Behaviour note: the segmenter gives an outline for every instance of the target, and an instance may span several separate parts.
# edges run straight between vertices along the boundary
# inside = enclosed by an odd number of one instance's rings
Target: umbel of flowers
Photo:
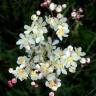
[[[22,81],[25,80],[30,79],[32,80],[31,84],[34,85],[35,85],[35,81],[39,80],[40,79],[45,79],[45,86],[48,87],[54,91],[56,91],[61,85],[61,81],[59,77],[61,75],[67,75],[67,72],[75,73],[76,72],[77,64],[78,62],[85,63],[86,63],[86,59],[83,57],[87,54],[84,52],[82,52],[82,48],[80,47],[77,48],[70,45],[65,48],[62,48],[58,45],[65,39],[63,38],[67,38],[70,31],[67,22],[67,18],[62,14],[62,10],[65,9],[66,5],[57,5],[53,3],[52,2],[49,6],[49,10],[58,12],[56,17],[50,15],[43,18],[44,17],[40,17],[41,12],[39,11],[35,12],[37,13],[31,16],[32,24],[30,25],[24,25],[24,27],[25,31],[19,35],[20,37],[20,39],[15,43],[20,46],[20,49],[24,48],[27,54],[27,56],[19,56],[17,60],[17,63],[18,65],[14,71],[11,67],[8,71],[14,75],[16,79],[18,79]],[[51,36],[50,34],[51,32]]]

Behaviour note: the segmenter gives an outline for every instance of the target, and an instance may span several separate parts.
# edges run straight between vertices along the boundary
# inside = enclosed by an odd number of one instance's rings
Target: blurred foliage
[[[50,89],[46,88],[43,84],[43,81],[38,82],[40,83],[40,84],[39,88],[32,88],[32,86],[30,84],[30,80],[28,81],[18,82],[13,88],[9,88],[7,84],[7,81],[12,78],[13,78],[11,74],[8,73],[8,68],[13,67],[14,69],[17,65],[16,64],[16,58],[20,55],[24,54],[24,51],[19,49],[15,42],[17,41],[19,37],[19,33],[23,32],[24,29],[23,28],[24,24],[29,24],[31,23],[30,20],[31,15],[37,10],[41,10],[42,14],[42,16],[48,12],[45,8],[41,8],[40,5],[41,2],[43,2],[43,0],[0,0],[0,96],[48,96],[48,92],[50,92]],[[70,74],[65,78],[63,75],[62,80],[62,87],[58,89],[57,93],[56,91],[56,96],[96,96],[96,24],[95,20],[96,16],[96,10],[95,8],[96,4],[95,0],[51,0],[58,3],[67,3],[68,5],[68,9],[70,9],[82,7],[84,10],[84,17],[82,20],[82,27],[80,24],[76,29],[75,31],[72,29],[73,30],[70,36],[66,41],[65,44],[71,44],[77,46],[82,46],[84,51],[86,51],[88,56],[91,58],[91,63],[85,67],[79,70],[74,74]]]

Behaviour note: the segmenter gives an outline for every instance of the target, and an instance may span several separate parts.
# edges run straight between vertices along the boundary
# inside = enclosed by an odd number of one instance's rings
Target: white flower
[[[40,18],[35,22],[33,22],[31,26],[32,26],[33,38],[35,39],[36,43],[38,43],[44,40],[44,38],[43,34],[48,32],[46,27],[44,26],[46,26],[46,22],[45,21],[44,23],[42,18]]]
[[[39,10],[35,12],[37,13],[36,14],[39,16],[41,13]]]
[[[56,12],[61,12],[62,10],[62,6],[60,5],[59,4],[56,8]]]
[[[68,51],[71,51],[69,52],[73,51],[73,48],[70,44],[68,47]]]
[[[30,76],[32,80],[36,80],[39,79],[39,75],[36,70],[33,71],[32,69],[30,72]]]
[[[14,72],[13,68],[9,68],[8,72],[9,70],[9,73],[13,73]]]
[[[55,80],[46,81],[45,84],[45,85],[54,91],[56,91],[58,88],[59,87],[61,86],[61,80],[59,79],[57,79]]]
[[[86,59],[85,58],[81,58],[80,61],[80,63],[85,64],[86,63]]]
[[[68,25],[66,22],[67,20],[67,18],[63,17],[59,18],[53,17],[46,17],[46,22],[51,25],[49,26],[53,29],[54,29],[55,32],[56,30],[56,34],[61,41],[62,39],[62,37],[68,37],[69,30]]]
[[[79,60],[82,56],[84,56],[87,54],[84,52],[82,52],[82,48],[80,46],[79,48],[75,48],[75,51],[78,56]]]
[[[76,68],[74,67],[69,67],[69,72],[74,73],[76,72]]]
[[[56,71],[57,75],[61,75],[61,73],[67,75],[67,72],[65,68],[64,69],[64,64],[57,64],[55,65],[56,67]]]
[[[15,43],[18,45],[20,45],[20,49],[24,48],[22,47],[26,48],[26,46],[28,46],[32,44],[32,45],[36,43],[35,42],[32,36],[32,34],[28,35],[30,34],[24,34],[20,33],[19,37],[20,35],[20,39]]]
[[[25,79],[27,79],[28,75],[24,69],[19,67],[16,67],[16,71],[15,69],[13,74],[15,75],[13,76],[17,76],[15,77],[19,79],[22,81]]]
[[[24,33],[27,34],[28,34],[32,32],[32,27],[27,25],[24,25],[24,29],[25,29]]]
[[[86,58],[86,62],[89,63],[90,63],[91,59],[90,61],[90,58]]]
[[[47,74],[52,73],[54,69],[52,66],[51,67],[49,63],[40,63],[40,65],[38,66],[38,70],[43,74],[43,76],[46,76]],[[41,66],[39,67],[39,66]]]
[[[62,64],[55,64],[56,70],[56,72],[58,76],[62,74],[60,73],[67,75],[67,71],[66,70],[64,67],[65,64],[64,63]]]
[[[49,6],[49,9],[52,11],[54,11],[57,5],[53,3],[52,2]]]
[[[37,14],[33,14],[31,17],[31,20],[35,21],[38,20],[38,16],[35,15]]]
[[[58,30],[57,30],[56,34],[61,41],[62,39],[62,37],[68,37],[67,33],[69,33],[69,29],[68,29],[67,25],[63,26],[58,26]]]
[[[31,81],[31,85],[34,86],[37,84],[33,81],[32,83]]]
[[[77,65],[76,61],[80,60],[79,59],[78,56],[73,49],[73,47],[72,46],[68,46],[68,47],[64,49],[64,53],[66,54],[62,57],[64,59],[65,63],[65,67],[68,68],[71,66],[75,67],[76,69]]]
[[[67,6],[68,5],[64,4],[61,6],[65,9]]]
[[[58,21],[59,23],[58,18],[48,16],[50,17],[47,17],[46,15],[46,21],[49,25],[50,23],[50,27],[55,30],[55,27],[57,27]]]
[[[19,56],[17,62],[17,64],[26,64],[26,60],[25,62],[26,56]]]

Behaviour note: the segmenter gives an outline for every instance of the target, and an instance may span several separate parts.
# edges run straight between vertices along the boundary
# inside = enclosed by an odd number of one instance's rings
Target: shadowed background
[[[40,5],[43,0],[0,0],[0,96],[48,96],[48,92],[50,92],[50,89],[46,88],[43,81],[39,81],[39,88],[33,88],[30,84],[30,80],[25,81],[21,82],[18,79],[18,83],[12,88],[9,88],[6,82],[14,76],[8,73],[8,69],[11,67],[15,68],[17,66],[16,61],[18,56],[24,54],[24,50],[19,50],[19,46],[16,46],[16,41],[17,41],[19,37],[19,33],[22,33],[24,30],[23,26],[26,24],[30,25],[31,23],[30,17],[37,9],[41,10],[42,14],[40,15],[44,16],[44,14],[51,13],[45,8],[41,8]],[[82,20],[83,25],[82,26],[80,25],[74,32],[74,27],[73,27],[71,32],[71,36],[68,37],[67,43],[65,42],[66,45],[71,44],[77,46],[81,46],[86,53],[87,51],[87,56],[91,58],[91,63],[85,67],[81,69],[74,74],[70,74],[67,76],[61,76],[62,80],[62,85],[58,90],[56,93],[56,96],[96,96],[96,24],[95,20],[96,16],[96,7],[95,9],[96,4],[95,0],[52,0],[55,2],[59,4],[66,3],[69,9],[82,7],[84,11],[84,16]],[[66,16],[69,16],[71,11],[70,11],[66,13]],[[70,24],[70,26],[74,26],[76,25],[71,25],[74,23],[71,20],[72,24]]]

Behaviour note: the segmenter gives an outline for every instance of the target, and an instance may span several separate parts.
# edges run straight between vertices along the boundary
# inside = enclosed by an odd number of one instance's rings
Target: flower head
[[[56,91],[58,88],[59,87],[61,86],[61,80],[59,79],[57,79],[55,80],[46,81],[45,84],[45,85],[54,91]]]

